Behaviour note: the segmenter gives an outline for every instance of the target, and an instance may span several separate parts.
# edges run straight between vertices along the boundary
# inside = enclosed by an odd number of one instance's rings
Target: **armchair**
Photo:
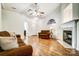
[[[48,30],[40,30],[42,31],[38,33],[39,38],[46,39],[50,39],[50,31]]]

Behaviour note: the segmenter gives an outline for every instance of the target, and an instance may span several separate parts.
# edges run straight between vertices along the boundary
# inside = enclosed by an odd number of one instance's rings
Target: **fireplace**
[[[70,30],[64,30],[63,33],[63,41],[64,41],[70,45],[72,45],[72,31]]]

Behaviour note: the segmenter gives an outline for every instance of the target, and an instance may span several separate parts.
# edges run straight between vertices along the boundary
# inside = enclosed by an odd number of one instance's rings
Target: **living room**
[[[24,55],[22,54],[26,55],[43,56],[55,56],[72,55],[78,55],[79,57],[79,39],[78,41],[79,37],[78,38],[79,34],[79,3],[1,3],[0,6],[1,8],[0,9],[1,13],[0,18],[1,16],[0,23],[0,33],[1,33],[3,32],[1,31],[6,31],[13,35],[14,36],[12,33],[15,33],[15,35],[21,42],[22,40],[22,43],[23,47],[18,49],[18,47],[17,49],[18,45],[14,46],[13,47],[17,48],[13,52],[10,50],[11,53],[1,52],[0,51],[0,55]],[[10,49],[8,48],[12,49],[12,47],[4,48],[6,47],[2,46],[0,47],[3,47],[3,51],[8,50]],[[3,43],[2,37],[4,37],[6,36],[2,36],[1,38],[0,36],[0,45],[1,45],[2,41]],[[30,45],[30,47],[26,48],[25,48],[24,44],[26,45]],[[29,49],[27,50],[31,52],[29,52],[25,51],[25,49]],[[21,53],[17,54],[19,51],[23,51]],[[56,50],[60,47],[59,51]],[[55,51],[53,48],[53,47],[56,49]],[[6,46],[8,45],[6,44],[5,44]],[[67,48],[69,49],[64,49]],[[17,53],[14,52],[16,51]],[[1,35],[3,34],[0,34]],[[27,53],[24,53],[25,52]],[[53,53],[50,53],[51,52]]]

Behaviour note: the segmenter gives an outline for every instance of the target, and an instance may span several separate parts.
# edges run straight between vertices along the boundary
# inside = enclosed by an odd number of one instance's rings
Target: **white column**
[[[72,36],[72,46],[75,50],[77,47],[77,22],[76,21],[72,22],[74,23],[73,27]]]
[[[77,50],[79,50],[79,20],[77,23]]]
[[[1,2],[0,5],[0,32],[2,28],[2,24],[1,15]]]

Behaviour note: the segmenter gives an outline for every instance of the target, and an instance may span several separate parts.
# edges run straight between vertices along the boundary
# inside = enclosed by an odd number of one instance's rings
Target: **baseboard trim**
[[[63,47],[68,48],[72,48],[72,46],[68,45],[68,44],[61,40],[57,40]]]

